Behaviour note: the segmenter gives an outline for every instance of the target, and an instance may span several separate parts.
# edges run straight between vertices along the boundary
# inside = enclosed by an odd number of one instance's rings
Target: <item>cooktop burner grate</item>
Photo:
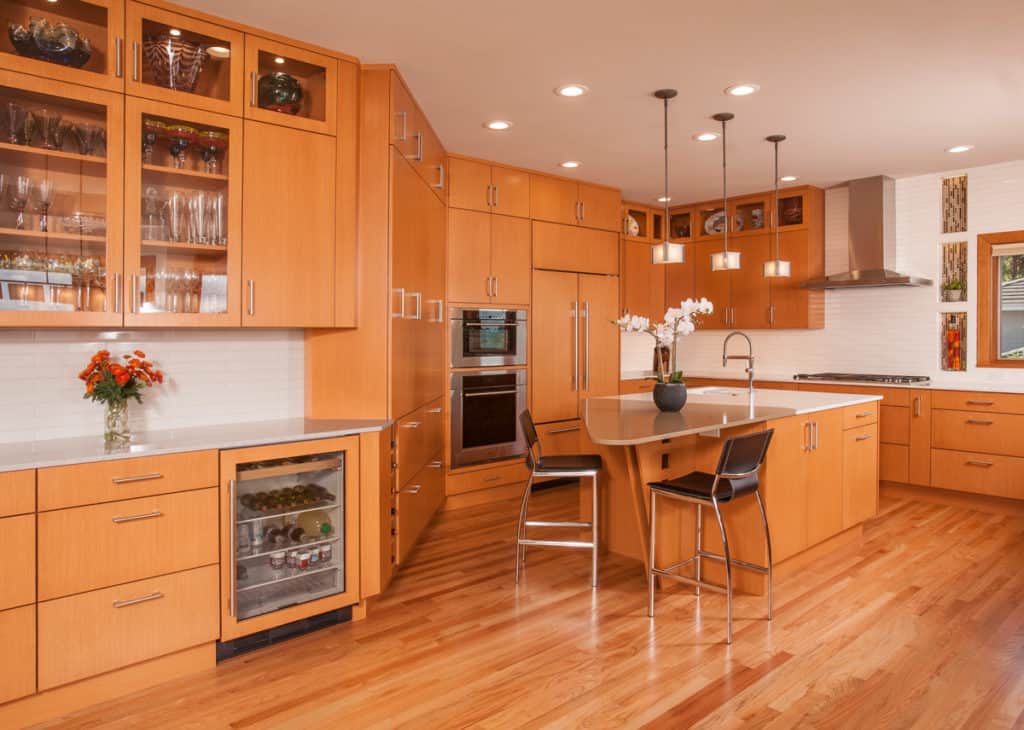
[[[930,381],[929,376],[876,374],[859,374],[826,372],[824,373],[798,374],[794,376],[794,380],[809,381],[842,381],[891,384],[905,384],[926,383]]]

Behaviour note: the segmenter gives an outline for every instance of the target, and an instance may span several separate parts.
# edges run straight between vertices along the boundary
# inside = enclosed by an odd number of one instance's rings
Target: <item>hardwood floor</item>
[[[841,550],[776,584],[776,620],[765,622],[763,598],[738,596],[734,645],[724,646],[724,597],[708,593],[697,602],[684,586],[673,586],[658,596],[658,614],[653,624],[646,615],[645,586],[637,563],[609,556],[602,561],[599,590],[589,589],[589,552],[532,548],[519,590],[511,582],[515,502],[442,512],[390,589],[365,621],[334,627],[222,663],[214,670],[83,711],[51,725],[62,727],[410,728],[633,727],[1023,728],[1024,720],[1024,516],[919,500],[902,495],[882,498],[883,515],[868,525],[860,548]],[[538,493],[532,514],[570,515],[578,503],[575,487]]]

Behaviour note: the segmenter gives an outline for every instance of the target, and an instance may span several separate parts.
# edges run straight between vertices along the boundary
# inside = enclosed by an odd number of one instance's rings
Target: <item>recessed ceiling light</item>
[[[573,160],[569,160],[560,163],[560,167],[568,169],[574,169],[580,167],[581,163],[578,161]]]
[[[954,153],[954,154],[966,152],[972,150],[974,147],[974,145],[958,145],[948,148],[946,151],[949,153]]]
[[[174,28],[172,28],[168,31],[169,35],[170,35],[174,37],[178,37],[182,35],[182,31],[178,29]]]
[[[228,58],[230,55],[230,49],[226,47],[222,46],[212,46],[207,49],[210,55],[216,58]]]
[[[749,83],[744,83],[740,84],[736,84],[728,87],[724,90],[724,93],[734,96],[745,96],[750,95],[758,91],[760,87],[758,85]]]
[[[717,133],[709,132],[704,132],[693,135],[692,139],[696,141],[703,142],[708,142],[713,141],[719,138],[719,136]]]
[[[274,57],[274,62],[279,65],[282,65],[286,63],[286,60],[282,57]]]
[[[780,179],[781,182],[793,182],[797,180],[798,176],[791,175],[781,176]]]
[[[556,88],[555,93],[564,97],[578,97],[586,94],[590,90],[586,85],[578,83],[571,83]]]
[[[503,131],[507,130],[512,126],[512,122],[505,120],[491,120],[484,123],[484,127],[493,131]]]
[[[661,196],[662,197],[658,197],[657,202],[662,203],[670,202],[671,201],[671,197]]]

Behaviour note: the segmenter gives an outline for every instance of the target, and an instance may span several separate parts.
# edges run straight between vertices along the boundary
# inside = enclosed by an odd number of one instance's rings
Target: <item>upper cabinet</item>
[[[8,121],[0,145],[0,195],[6,203],[0,209],[0,326],[120,326],[122,319],[122,302],[119,296],[122,267],[122,233],[124,122],[123,96],[97,89],[0,70],[0,98]]]
[[[397,71],[392,70],[390,74],[391,112],[391,144],[411,163],[414,170],[430,187],[438,198],[445,202],[447,198],[447,183],[446,154],[439,139],[431,127],[426,116],[416,103]]]
[[[454,208],[497,213],[525,218],[530,216],[530,174],[519,170],[458,157],[449,157],[449,205]]]
[[[336,134],[336,120],[338,81],[337,61],[333,58],[252,35],[245,35],[245,68],[249,86],[249,92],[245,110],[245,117],[267,122],[332,135]]]
[[[693,208],[678,208],[670,209],[669,214],[668,233],[670,240],[677,242],[686,242],[694,239],[696,228],[696,212]]]
[[[44,2],[40,0],[5,0],[1,4],[6,31],[0,39],[0,67],[46,77],[115,91],[123,89],[124,63],[124,6],[122,0],[67,0]]]
[[[128,58],[126,65],[126,88],[129,94],[205,110],[241,116],[243,107],[244,85],[244,35],[239,31],[128,0],[126,12],[126,27]]]
[[[664,210],[632,203],[624,203],[622,207],[622,236],[630,241],[648,243],[664,241]]]
[[[545,175],[530,174],[530,214],[532,219],[619,232],[621,228],[620,214],[621,196],[617,190]]]

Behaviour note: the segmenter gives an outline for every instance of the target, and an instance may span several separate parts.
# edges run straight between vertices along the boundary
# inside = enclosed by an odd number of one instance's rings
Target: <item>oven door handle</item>
[[[496,322],[492,323],[463,322],[463,326],[468,327],[517,327],[519,323]]]
[[[467,398],[500,395],[514,395],[518,392],[515,388],[511,390],[500,390],[484,391],[465,393],[463,397]]]

